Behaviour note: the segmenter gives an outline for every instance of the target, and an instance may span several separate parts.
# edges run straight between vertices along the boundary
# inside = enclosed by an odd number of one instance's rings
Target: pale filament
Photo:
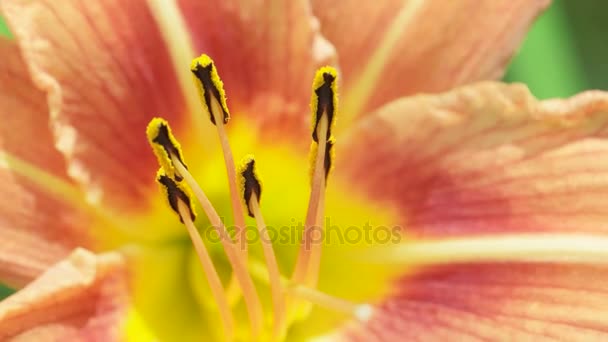
[[[248,245],[245,232],[245,220],[242,205],[239,196],[237,186],[235,165],[233,156],[228,137],[225,130],[224,123],[223,112],[216,98],[211,96],[211,105],[209,109],[215,121],[219,139],[221,144],[229,186],[231,205],[236,233],[236,238],[239,249],[243,255],[244,259],[246,263],[248,252]],[[239,282],[235,274],[233,274],[229,283],[228,291],[230,295],[231,304],[236,304],[240,297],[239,288]]]
[[[230,236],[216,211],[206,195],[193,177],[176,156],[172,154],[171,156],[173,164],[179,173],[190,187],[200,203],[208,218],[211,224],[217,232],[226,254],[229,262],[240,285],[251,322],[251,327],[253,335],[257,337],[261,332],[263,323],[262,321],[263,313],[261,303],[252,280],[246,268],[246,262],[243,257],[242,253],[239,253],[238,248]]]
[[[257,196],[253,193],[249,201],[249,205],[254,215],[262,247],[269,279],[272,298],[274,315],[273,330],[273,340],[282,340],[286,330],[286,308],[285,295],[281,283],[281,277],[277,262],[264,219],[261,212]]]
[[[210,110],[214,118],[223,152],[226,170],[228,178],[232,210],[235,224],[237,231],[237,241],[246,259],[247,255],[247,249],[248,245],[246,241],[245,228],[245,220],[241,200],[240,200],[237,186],[235,165],[233,156],[224,125],[223,112],[217,100],[214,96],[211,96],[211,106]]]
[[[308,287],[316,288],[318,282],[320,270],[323,238],[323,233],[319,230],[314,230],[318,234],[313,238],[313,242],[310,247],[311,248],[306,276],[304,282]],[[319,200],[316,224],[321,230],[324,226],[325,208],[325,191],[321,191],[319,195]],[[325,178],[322,176],[320,187],[325,188]]]
[[[227,297],[220,279],[214,266],[211,258],[205,246],[202,242],[202,239],[191,218],[188,206],[182,201],[178,199],[178,210],[183,222],[187,229],[210,287],[212,293],[218,306],[219,311],[222,323],[224,327],[226,341],[232,341],[234,337],[234,318],[230,309]]]
[[[303,283],[306,279],[310,278],[309,270],[311,254],[315,244],[315,239],[314,233],[316,229],[322,229],[323,218],[319,219],[319,211],[323,212],[323,210],[319,210],[321,202],[325,192],[325,172],[324,163],[327,145],[327,129],[329,124],[327,115],[324,111],[317,128],[318,145],[313,174],[312,184],[305,224],[305,229],[296,264],[293,276],[292,281],[296,283]],[[320,254],[320,245],[314,249],[315,253]],[[320,240],[316,242],[320,244]]]

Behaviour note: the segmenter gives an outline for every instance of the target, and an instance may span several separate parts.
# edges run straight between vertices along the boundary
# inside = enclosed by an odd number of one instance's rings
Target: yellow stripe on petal
[[[382,73],[387,66],[387,61],[396,46],[398,41],[403,35],[408,26],[412,24],[415,17],[424,6],[424,1],[419,0],[403,2],[402,8],[398,12],[388,28],[382,39],[377,46],[362,70],[347,91],[349,96],[344,105],[345,113],[349,116],[345,119],[349,122],[357,116],[365,106],[371,97],[374,89],[378,87]]]
[[[192,121],[197,133],[202,132],[203,134],[207,133],[199,110],[196,91],[191,87],[189,71],[185,67],[192,57],[196,55],[193,45],[191,32],[188,28],[181,11],[178,3],[174,0],[147,0],[148,5],[161,34],[171,58],[172,65],[178,80],[181,92],[185,97]]]
[[[429,265],[472,263],[516,262],[549,262],[572,263],[604,263],[608,258],[608,237],[594,234],[540,233],[538,234],[511,234],[480,237],[454,238],[442,240],[413,241],[366,251],[362,256],[366,262],[388,264]]]
[[[0,152],[0,167],[5,167],[9,170],[19,175],[24,177],[33,183],[42,190],[59,199],[66,200],[73,206],[83,208],[87,205],[83,201],[83,193],[77,187],[63,179],[54,175],[11,154],[4,152]]]

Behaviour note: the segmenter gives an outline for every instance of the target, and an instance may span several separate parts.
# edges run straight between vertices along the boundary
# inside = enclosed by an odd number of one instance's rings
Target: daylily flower
[[[605,340],[608,336],[608,283],[606,222],[608,93],[590,91],[566,100],[537,101],[524,86],[478,81],[498,78],[534,17],[549,4],[545,1],[384,1],[369,5],[359,1],[129,1],[107,0],[97,2],[2,0],[0,7],[16,39],[0,39],[0,115],[1,174],[4,181],[0,205],[0,280],[18,291],[0,303],[0,339],[20,341],[90,341],[131,340],[194,341],[220,339],[224,333],[218,305],[199,260],[188,234],[199,231],[224,288],[230,289],[233,266],[222,244],[210,241],[212,229],[200,213],[193,230],[188,215],[175,216],[155,181],[158,164],[143,133],[153,117],[165,117],[183,148],[184,162],[227,226],[239,225],[239,210],[252,211],[258,227],[262,213],[268,227],[288,227],[290,241],[273,240],[272,246],[282,277],[290,279],[300,248],[301,229],[291,228],[304,221],[310,189],[308,148],[311,142],[310,86],[320,65],[336,66],[339,100],[332,171],[315,200],[327,220],[325,231],[355,232],[397,232],[398,241],[381,243],[359,238],[313,245],[309,263],[321,262],[318,272],[305,271],[304,281],[285,290],[288,306],[313,308],[288,314],[286,340],[297,341],[315,337],[342,340]],[[236,339],[251,340],[250,320],[258,320],[270,331],[274,313],[264,252],[258,243],[249,246],[246,277],[251,277],[265,310],[251,316],[248,291],[230,298]],[[189,61],[203,53],[211,55],[226,92],[232,119],[225,125],[211,124],[193,84]],[[263,195],[243,206],[234,200],[233,175],[227,179],[224,160],[228,140],[235,158],[254,152],[257,173],[264,178]],[[188,182],[161,172],[167,184]],[[253,172],[250,160],[242,172]]]

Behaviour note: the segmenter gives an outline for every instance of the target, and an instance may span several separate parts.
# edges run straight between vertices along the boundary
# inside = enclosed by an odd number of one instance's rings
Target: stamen
[[[281,283],[280,273],[277,262],[266,226],[259,205],[259,201],[261,197],[261,185],[255,169],[255,161],[251,155],[245,158],[239,171],[241,178],[241,193],[248,210],[249,216],[254,217],[256,221],[257,227],[259,233],[267,268],[270,285],[273,304],[274,316],[273,334],[274,340],[282,340],[286,330],[285,319],[286,309],[285,298]]]
[[[146,130],[148,141],[160,164],[169,177],[181,181],[182,177],[175,172],[175,167],[170,157],[174,154],[180,162],[185,166],[180,143],[175,139],[167,122],[167,121],[161,118],[153,118],[149,123]]]
[[[172,160],[177,170],[187,184],[191,187],[207,216],[211,224],[217,232],[226,254],[229,262],[233,268],[234,274],[240,285],[251,322],[252,332],[254,336],[259,336],[262,328],[262,321],[263,313],[261,303],[252,280],[246,268],[246,261],[241,253],[239,253],[238,248],[230,236],[219,216],[206,195],[190,173],[174,154]]]
[[[194,224],[194,221],[196,216],[190,198],[189,190],[166,175],[161,167],[157,175],[157,181],[162,185],[161,187],[170,206],[178,215],[181,222],[185,224],[204,272],[217,305],[225,332],[226,341],[232,341],[234,336],[234,318],[230,309],[227,297],[218,274],[214,266],[211,258],[205,246],[199,233]]]
[[[173,136],[167,122],[161,119],[153,119],[148,126],[148,138],[153,149],[158,158],[165,173],[169,174],[171,172],[183,179],[193,191],[199,201],[209,220],[219,236],[229,262],[240,285],[251,322],[252,334],[258,336],[262,328],[262,317],[263,313],[261,303],[254,285],[246,269],[246,261],[231,238],[219,216],[209,200],[182,161],[179,145]],[[151,134],[156,132],[167,133],[162,139],[155,139],[160,134]],[[171,145],[166,144],[167,141],[171,142]],[[164,159],[165,155],[168,156],[167,160]],[[166,126],[166,130],[162,128]]]
[[[211,58],[204,54],[192,61],[191,68],[204,109],[207,113],[212,123],[216,126],[223,152],[224,160],[228,179],[234,223],[237,230],[237,239],[240,247],[245,257],[247,257],[247,246],[245,232],[245,222],[242,205],[238,195],[236,175],[234,159],[226,132],[223,124],[228,123],[230,116],[226,102],[226,97],[222,82],[215,66]],[[224,123],[218,125],[217,122]]]
[[[311,147],[311,161],[314,161],[311,168],[311,175],[312,185],[305,225],[305,229],[292,281],[296,283],[304,283],[315,288],[318,276],[321,248],[322,227],[324,214],[324,202],[326,179],[329,174],[332,164],[334,139],[331,132],[334,125],[337,109],[337,88],[336,84],[337,74],[336,70],[330,67],[323,67],[317,71],[313,85],[313,92],[311,107],[313,116],[312,127],[313,131],[312,135],[313,141]]]

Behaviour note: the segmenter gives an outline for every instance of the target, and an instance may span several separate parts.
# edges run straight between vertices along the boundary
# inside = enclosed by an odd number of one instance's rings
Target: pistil
[[[324,293],[312,288],[301,285],[296,285],[288,289],[288,293],[293,296],[323,308],[342,313],[351,316],[356,319],[361,321],[365,321],[369,319],[373,313],[374,310],[372,305],[356,303]]]
[[[291,282],[285,276],[280,275],[281,283],[286,294],[308,304],[315,305],[324,309],[345,314],[355,319],[365,321],[374,313],[374,306],[368,303],[363,303],[355,302],[329,294],[313,288]],[[249,268],[253,276],[266,283],[269,283],[268,273],[265,266],[260,262],[256,260],[249,260]]]

